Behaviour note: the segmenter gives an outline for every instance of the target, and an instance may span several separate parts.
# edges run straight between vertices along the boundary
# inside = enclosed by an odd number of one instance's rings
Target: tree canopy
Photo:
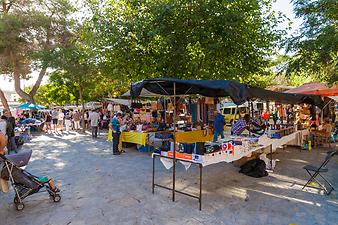
[[[251,78],[272,74],[267,69],[269,65],[269,59],[275,52],[284,32],[278,29],[277,25],[283,18],[271,9],[272,1],[266,0],[224,0],[192,1],[182,0],[178,1],[166,0],[141,1],[131,0],[113,1],[107,0],[103,2],[99,1],[89,1],[88,5],[93,15],[86,24],[88,40],[94,48],[98,56],[97,61],[103,73],[127,83],[150,77],[172,77],[188,79],[234,79],[255,84],[257,80]]]
[[[292,72],[296,72],[314,75],[317,79],[327,82],[334,83],[338,82],[337,66],[338,60],[338,33],[337,29],[338,13],[338,2],[335,0],[293,0],[294,10],[297,17],[305,19],[298,33],[288,40],[288,51],[294,54],[289,63],[287,72],[290,74]]]
[[[52,66],[50,63],[50,54],[56,49],[62,46],[67,46],[69,37],[71,36],[70,25],[72,24],[72,20],[70,16],[74,9],[68,0],[1,0],[0,21],[0,74],[8,75],[12,77],[15,83],[15,90],[24,100],[34,102],[34,96],[41,83],[43,77],[46,73],[47,69]],[[35,84],[28,94],[21,88],[20,83],[21,79],[29,79],[32,71],[38,71],[39,75]]]
[[[280,57],[277,52],[285,42],[286,30],[281,30],[278,25],[287,18],[272,9],[274,0],[121,0],[85,0],[76,10],[70,0],[1,0],[2,4],[0,11],[0,74],[14,78],[16,92],[26,101],[37,101],[41,104],[63,104],[97,100],[107,97],[117,96],[127,90],[132,82],[147,78],[164,77],[172,77],[184,79],[220,79],[235,80],[257,86],[264,87],[277,81],[276,74],[291,84],[297,84],[312,80],[320,80],[330,82],[337,82],[337,58],[338,54],[337,17],[337,2],[332,0],[292,0],[297,17],[304,18],[304,22],[299,32],[286,41],[289,56]],[[35,85],[29,89],[21,90],[20,81],[31,77],[32,71],[38,71],[39,75]],[[42,86],[41,90],[37,91],[46,73],[50,73],[49,83]],[[75,20],[76,16],[74,12],[80,10],[84,18]]]

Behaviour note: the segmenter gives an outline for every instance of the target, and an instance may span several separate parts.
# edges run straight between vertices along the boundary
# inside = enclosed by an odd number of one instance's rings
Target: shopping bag
[[[6,136],[0,131],[0,150],[3,150],[6,145],[7,145],[7,141],[8,141]]]
[[[3,193],[7,193],[9,190],[9,188],[8,181],[5,180],[0,178],[0,189]]]
[[[113,129],[109,128],[108,133],[108,139],[107,137],[108,142],[112,142],[112,130]]]

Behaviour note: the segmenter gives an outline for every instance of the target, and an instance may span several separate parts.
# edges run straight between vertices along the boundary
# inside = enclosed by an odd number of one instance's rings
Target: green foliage
[[[338,83],[338,66],[337,68],[338,48],[338,33],[337,29],[338,13],[338,2],[335,0],[293,0],[296,16],[304,19],[304,22],[298,34],[291,38],[290,37],[288,48],[289,52],[296,52],[289,62],[287,73],[298,72],[309,74],[313,74],[319,80],[332,83]]]
[[[68,0],[1,0],[0,19],[0,74],[8,75],[13,77],[15,82],[15,88],[18,94],[26,100],[32,100],[37,89],[38,88],[47,68],[51,66],[51,55],[54,50],[67,45],[71,35],[70,26],[73,22],[70,16],[74,9]],[[20,89],[20,79],[30,79],[31,72],[41,69],[39,78],[29,94]]]
[[[284,31],[278,30],[277,25],[283,18],[271,10],[272,1],[266,0],[229,0],[187,1],[159,0],[147,1],[125,0],[120,1],[108,0],[103,3],[96,1],[88,1],[87,5],[92,13],[92,17],[85,24],[84,40],[92,46],[97,56],[97,63],[102,74],[117,79],[127,86],[134,81],[152,77],[174,77],[186,79],[233,79],[245,82],[254,82],[258,76],[271,75],[271,71],[266,70],[269,66],[269,58],[274,52],[279,43]]]
[[[77,89],[71,88],[72,85],[64,83],[65,82],[60,83],[56,83],[52,82],[44,85],[41,85],[37,92],[35,96],[35,100],[37,104],[49,106],[61,105],[74,104],[74,105],[78,104],[78,94],[73,91]],[[26,89],[28,93],[31,89],[31,87]]]

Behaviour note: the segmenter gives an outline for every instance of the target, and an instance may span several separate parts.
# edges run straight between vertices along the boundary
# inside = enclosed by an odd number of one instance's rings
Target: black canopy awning
[[[198,94],[203,96],[212,97],[229,97],[237,104],[242,104],[248,100],[259,99],[274,101],[286,104],[298,104],[305,103],[315,105],[321,108],[324,107],[324,102],[320,96],[304,94],[284,93],[271,91],[256,87],[254,87],[234,81],[224,80],[183,80],[171,78],[159,78],[155,79],[147,79],[133,84],[130,93],[132,97],[139,97],[143,89],[155,94],[162,95],[174,95],[174,82],[176,86],[176,95],[194,95]]]

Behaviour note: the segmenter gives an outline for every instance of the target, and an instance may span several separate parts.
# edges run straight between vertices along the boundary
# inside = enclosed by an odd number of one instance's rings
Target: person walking
[[[69,131],[71,127],[71,115],[69,109],[66,113],[65,118],[65,123],[66,131],[69,135]]]
[[[100,116],[98,112],[94,109],[90,115],[88,119],[90,121],[92,132],[92,138],[97,138],[98,128]]]
[[[12,116],[11,116],[7,118],[7,129],[8,139],[8,143],[7,147],[9,152],[11,151],[17,153],[18,153],[17,148],[17,146],[15,140],[15,125],[16,127],[15,118]]]
[[[45,119],[45,127],[46,127],[45,131],[46,133],[50,133],[51,131],[51,127],[52,117],[49,112],[47,112],[44,119]]]
[[[53,128],[54,132],[57,132],[58,118],[58,112],[54,109],[52,112],[52,118]]]
[[[215,111],[214,126],[214,137],[213,141],[216,142],[217,142],[218,138],[218,136],[221,136],[222,140],[224,137],[224,129],[225,121],[224,117],[219,111]]]
[[[116,155],[120,155],[121,153],[118,148],[119,147],[120,131],[120,125],[121,113],[117,113],[113,118],[111,122],[110,126],[112,130],[113,142],[113,154]]]
[[[88,129],[88,123],[89,113],[87,111],[84,113],[84,117],[83,120],[84,118],[84,123],[85,129]]]
[[[61,134],[63,130],[64,119],[65,115],[62,110],[61,108],[58,113],[58,126],[60,129]]]
[[[74,128],[75,130],[79,130],[80,128],[80,116],[78,112],[79,111],[75,111],[75,113],[73,115],[74,124]]]

